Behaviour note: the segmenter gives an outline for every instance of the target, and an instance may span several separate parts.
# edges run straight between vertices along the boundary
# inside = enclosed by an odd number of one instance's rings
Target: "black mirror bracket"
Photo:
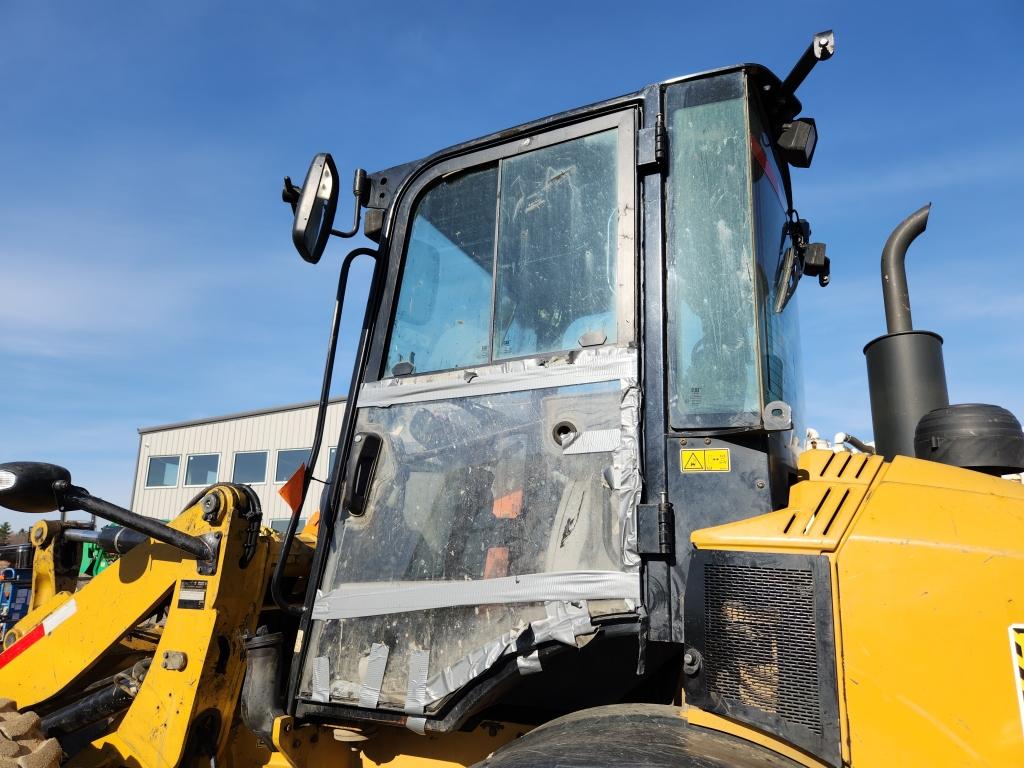
[[[787,231],[792,243],[784,255],[779,272],[774,307],[775,314],[779,314],[784,310],[803,275],[817,277],[819,285],[825,288],[830,282],[830,260],[826,253],[826,244],[810,242],[811,232],[809,221],[800,218],[796,211],[791,211]]]
[[[283,182],[282,197],[282,201],[289,204],[294,216],[301,191],[301,187],[296,187],[289,176],[285,176]]]
[[[810,242],[811,230],[809,222],[805,219],[800,219],[794,210],[789,227],[789,232],[798,261],[800,273],[813,277],[817,277],[820,287],[826,287],[830,282],[830,260],[826,253],[826,244]]]
[[[358,233],[360,225],[361,210],[368,201],[369,193],[369,187],[366,183],[367,179],[367,175],[365,170],[361,168],[357,168],[354,174],[352,191],[354,198],[354,204],[353,223],[352,228],[344,232],[334,229],[330,229],[330,234],[340,238],[346,239],[351,237]]]
[[[827,30],[814,35],[810,44],[784,80],[781,89],[783,95],[792,97],[817,63],[831,58],[835,52],[835,37],[832,30]]]

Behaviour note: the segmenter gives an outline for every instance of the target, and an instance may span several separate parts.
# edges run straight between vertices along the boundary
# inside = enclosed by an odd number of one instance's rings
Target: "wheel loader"
[[[783,80],[757,64],[734,66],[675,79],[445,149],[420,161],[355,176],[353,226],[335,230],[340,182],[331,154],[316,155],[301,188],[286,178],[283,197],[294,211],[293,242],[305,261],[318,263],[330,238],[367,237],[342,260],[311,465],[320,447],[350,266],[360,258],[374,265],[336,455],[328,478],[297,473],[300,501],[320,487],[318,524],[299,530],[298,509],[282,535],[263,525],[259,499],[248,486],[220,482],[203,490],[167,525],[92,496],[58,465],[12,461],[0,466],[0,504],[27,513],[82,510],[117,525],[94,531],[72,522],[42,521],[31,529],[36,553],[31,612],[5,635],[0,661],[0,766],[348,766],[352,768],[673,766],[1011,766],[1024,764],[1024,440],[1018,420],[996,405],[949,404],[939,335],[913,327],[904,258],[927,224],[927,206],[905,218],[884,246],[881,273],[888,332],[865,346],[875,440],[805,449],[797,293],[830,278],[830,260],[795,207],[790,173],[811,166],[818,131],[795,94],[816,63],[832,57],[835,38],[824,31]],[[83,541],[120,556],[77,592],[73,574]]]

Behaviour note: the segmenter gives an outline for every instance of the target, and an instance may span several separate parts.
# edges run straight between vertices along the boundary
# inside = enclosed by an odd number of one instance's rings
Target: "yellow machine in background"
[[[995,405],[949,405],[939,336],[913,328],[903,258],[928,221],[925,207],[899,225],[883,250],[882,273],[888,332],[866,347],[876,443],[800,450],[802,398],[796,322],[796,287],[805,274],[829,282],[829,260],[793,207],[790,169],[810,166],[817,135],[794,93],[815,64],[834,53],[832,33],[820,33],[785,80],[753,64],[692,75],[453,147],[425,159],[354,179],[355,226],[334,231],[339,182],[331,155],[317,155],[301,188],[286,179],[284,197],[294,211],[293,241],[306,261],[318,263],[329,239],[364,232],[377,248],[356,248],[344,258],[311,464],[321,446],[341,311],[352,261],[369,257],[375,266],[338,449],[316,525],[279,534],[263,526],[259,500],[249,487],[220,482],[204,490],[167,526],[96,498],[54,464],[0,463],[0,505],[30,513],[82,509],[122,526],[92,533],[60,523],[38,524],[32,612],[4,637],[0,663],[0,767],[204,765],[523,768],[849,766],[1008,766],[1024,764],[1024,437],[1016,418]],[[85,540],[122,555],[77,592],[59,569]],[[313,478],[306,469],[296,480],[300,510]]]

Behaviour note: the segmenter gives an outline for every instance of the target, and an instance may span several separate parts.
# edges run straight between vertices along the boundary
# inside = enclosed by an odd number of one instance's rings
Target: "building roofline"
[[[320,401],[308,401],[293,404],[238,412],[223,415],[163,424],[159,425],[139,427],[137,431],[140,435],[163,431],[258,416],[304,409],[317,406]],[[329,404],[345,402],[347,398],[342,396],[329,399]]]

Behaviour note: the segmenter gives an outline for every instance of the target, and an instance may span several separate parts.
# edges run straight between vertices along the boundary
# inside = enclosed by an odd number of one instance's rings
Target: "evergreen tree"
[[[5,522],[0,525],[0,546],[8,544],[12,531],[11,523]]]

